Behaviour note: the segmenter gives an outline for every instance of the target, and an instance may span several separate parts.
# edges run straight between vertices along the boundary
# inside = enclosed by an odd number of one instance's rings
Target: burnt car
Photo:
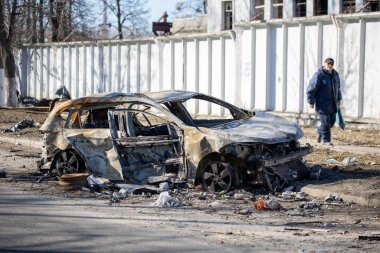
[[[300,179],[310,173],[301,158],[313,150],[308,144],[302,148],[298,141],[304,134],[297,124],[281,117],[264,112],[251,112],[237,107],[220,99],[199,93],[183,91],[164,91],[134,94],[116,93],[101,94],[65,101],[55,107],[48,116],[40,131],[45,133],[43,151],[40,167],[41,171],[55,173],[59,176],[67,173],[88,172],[96,176],[110,179],[115,182],[126,182],[136,184],[144,184],[157,182],[161,180],[171,180],[201,184],[210,192],[223,192],[250,184],[267,186],[271,190],[285,186],[288,182]]]

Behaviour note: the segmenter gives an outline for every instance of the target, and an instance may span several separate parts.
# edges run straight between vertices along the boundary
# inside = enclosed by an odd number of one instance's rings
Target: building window
[[[232,1],[225,1],[224,3],[223,1],[224,18],[224,30],[230,30],[232,29],[233,19],[233,14]]]
[[[378,0],[366,0],[368,1],[363,1],[363,6],[362,11],[365,12],[375,12],[380,11],[380,1]]]
[[[314,0],[314,16],[327,15],[328,13],[328,0]]]
[[[357,12],[356,11],[356,0],[343,0],[343,10],[342,12],[346,14],[353,13]]]
[[[251,20],[264,20],[265,1],[266,0],[252,0],[251,3]]]
[[[298,17],[305,17],[306,15],[306,0],[296,0],[296,11],[295,16]]]
[[[283,0],[273,0],[273,18],[275,19],[279,19],[283,18]]]

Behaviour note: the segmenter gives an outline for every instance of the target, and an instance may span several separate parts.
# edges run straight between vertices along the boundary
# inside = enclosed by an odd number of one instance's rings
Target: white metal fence
[[[356,121],[380,122],[380,88],[378,77],[380,70],[380,14],[361,14],[326,17],[302,18],[286,21],[282,20],[236,25],[234,31],[219,34],[197,35],[182,37],[150,38],[141,40],[83,42],[24,46],[20,51],[20,86],[21,94],[40,98],[52,98],[57,87],[64,85],[68,88],[74,98],[95,93],[112,91],[133,92],[141,92],[149,90],[180,89],[203,92],[224,99],[234,104],[250,109],[306,114],[313,113],[307,106],[305,93],[308,82],[313,74],[321,65],[325,57],[333,57],[336,61],[336,68],[341,75],[343,98],[343,110],[346,116]],[[190,108],[193,113],[206,114],[212,113],[208,107],[195,105]]]

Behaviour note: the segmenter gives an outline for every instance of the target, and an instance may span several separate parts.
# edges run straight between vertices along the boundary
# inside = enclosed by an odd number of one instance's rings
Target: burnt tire
[[[85,172],[86,170],[84,166],[84,163],[80,156],[73,150],[64,150],[59,153],[56,156],[54,160],[54,166],[56,170],[58,176],[61,176],[65,174],[76,173]]]
[[[233,167],[229,163],[218,161],[212,161],[202,168],[202,183],[204,187],[208,192],[215,193],[224,193],[234,187],[235,181],[235,173]]]

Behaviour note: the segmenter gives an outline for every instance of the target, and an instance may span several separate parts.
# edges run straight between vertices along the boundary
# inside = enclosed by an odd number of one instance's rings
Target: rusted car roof
[[[52,111],[56,113],[60,112],[66,108],[71,107],[75,107],[80,106],[84,104],[89,104],[108,103],[127,102],[132,99],[137,99],[150,100],[157,103],[161,103],[175,101],[184,101],[200,94],[195,92],[181,91],[167,91],[154,92],[136,93],[132,93],[130,94],[118,92],[104,93],[100,93],[88,96],[66,101],[55,107]]]
[[[200,94],[195,92],[179,91],[175,91],[170,91],[153,92],[139,93],[132,93],[130,94],[118,92],[104,93],[100,93],[88,96],[70,100],[65,101],[54,107],[50,114],[48,116],[45,122],[40,129],[42,131],[46,131],[53,120],[54,116],[55,115],[59,114],[68,108],[79,108],[83,106],[83,105],[110,104],[130,102],[136,101],[137,102],[143,102],[154,105],[159,108],[163,110],[167,111],[168,115],[172,115],[173,116],[173,120],[180,124],[183,123],[178,121],[167,109],[163,108],[160,104],[161,103],[173,101],[183,101]]]

